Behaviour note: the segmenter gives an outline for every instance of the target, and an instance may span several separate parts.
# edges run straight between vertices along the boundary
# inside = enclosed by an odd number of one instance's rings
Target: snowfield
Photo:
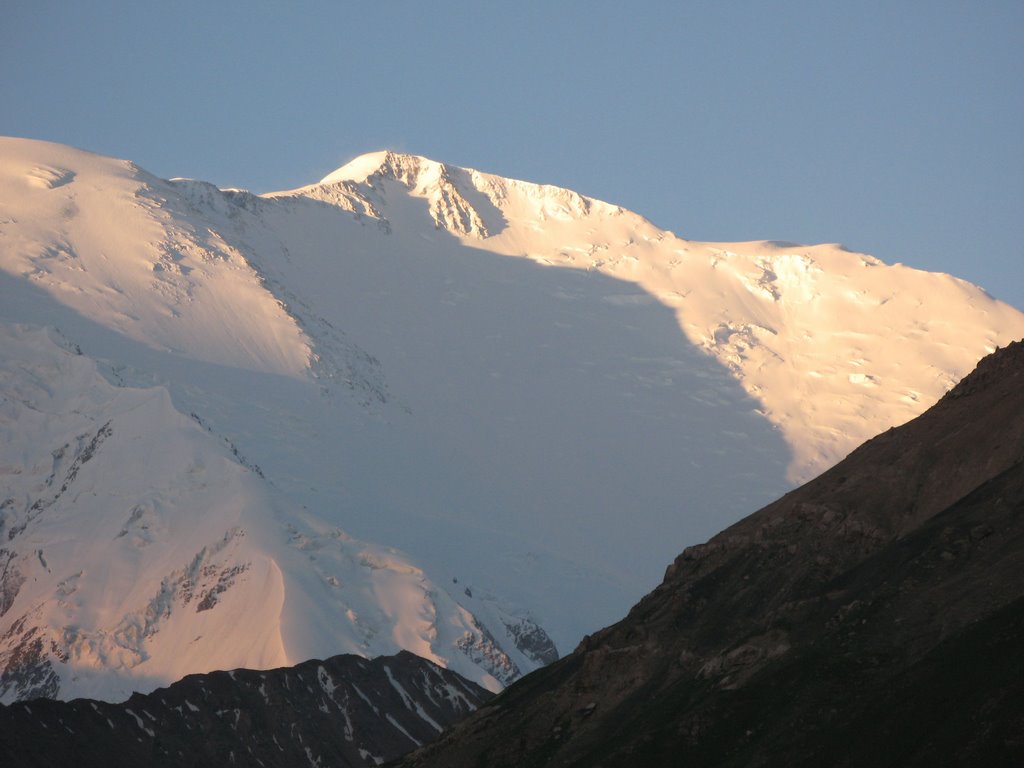
[[[307,188],[258,196],[191,180],[161,180],[128,163],[45,142],[0,140],[0,702],[40,695],[116,700],[210,668],[272,667],[350,651],[370,656],[408,649],[495,689],[574,646],[584,634],[614,620],[656,583],[673,556],[839,460],[860,442],[923,411],[992,349],[1024,335],[1024,315],[957,278],[890,265],[835,245],[686,242],[627,210],[572,193],[388,152],[364,155]]]

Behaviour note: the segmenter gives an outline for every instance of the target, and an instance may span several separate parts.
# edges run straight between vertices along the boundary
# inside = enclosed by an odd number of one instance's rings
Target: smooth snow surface
[[[303,189],[260,196],[189,180],[162,181],[125,162],[43,142],[3,139],[0,143],[0,655],[2,701],[37,692],[116,699],[209,668],[274,666],[344,652],[374,655],[406,647],[495,689],[552,657],[613,620],[656,583],[674,555],[832,464],[865,439],[922,412],[994,347],[1024,336],[1024,315],[956,278],[890,265],[833,245],[685,241],[628,211],[557,188],[528,184],[387,151],[365,155]]]

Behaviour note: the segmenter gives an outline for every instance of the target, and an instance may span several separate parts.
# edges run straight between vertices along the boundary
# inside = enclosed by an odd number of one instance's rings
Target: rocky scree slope
[[[349,767],[376,765],[435,738],[442,729],[470,713],[493,694],[450,671],[405,651],[393,656],[367,660],[350,654],[268,671],[241,670],[194,675],[150,694],[137,694],[119,704],[81,699],[65,702],[42,699],[0,707],[0,763],[6,766],[144,766],[288,766],[309,765]]]
[[[871,439],[834,468],[700,545],[685,550],[667,570],[665,580],[619,623],[586,638],[570,656],[522,680],[435,743],[397,763],[403,766],[560,766],[695,765],[744,766],[1019,765],[1024,758],[1024,475],[1024,345],[1016,342],[982,360],[975,371],[918,419]]]

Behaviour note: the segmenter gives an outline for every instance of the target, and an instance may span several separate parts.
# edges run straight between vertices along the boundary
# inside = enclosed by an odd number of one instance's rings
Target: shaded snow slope
[[[215,448],[252,487],[253,501],[224,485],[202,515],[217,540],[235,524],[249,531],[239,544],[278,562],[286,596],[274,617],[289,661],[349,651],[373,655],[406,647],[496,686],[548,660],[619,615],[657,580],[674,554],[777,496],[793,482],[832,464],[863,439],[922,412],[991,348],[1024,335],[1024,315],[957,279],[885,264],[839,247],[767,243],[707,244],[682,240],[629,211],[561,189],[515,181],[387,151],[361,157],[309,187],[260,197],[191,180],[161,181],[128,164],[52,144],[7,139],[0,149],[0,320],[55,329],[111,384],[105,403],[121,392],[163,392],[167,407],[206,438],[182,449],[180,464]],[[18,516],[43,493],[45,460],[61,440],[38,430],[23,412],[7,426],[15,455],[0,495],[18,499]],[[78,495],[60,499],[60,521],[34,545],[21,533],[4,545],[25,562],[50,540],[74,535],[88,515]],[[27,344],[43,357],[53,354],[32,330],[7,331],[5,347]],[[24,591],[0,622],[0,636],[33,605]],[[148,555],[136,555],[152,586],[171,572]],[[85,566],[68,559],[53,576],[66,579]],[[261,666],[255,655],[213,666]],[[110,563],[123,559],[96,548],[88,557]],[[121,474],[111,471],[105,492],[118,494]],[[129,515],[143,487],[123,492]],[[196,552],[173,549],[186,565]]]

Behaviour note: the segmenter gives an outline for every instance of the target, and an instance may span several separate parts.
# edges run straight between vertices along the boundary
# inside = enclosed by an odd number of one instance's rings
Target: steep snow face
[[[113,387],[99,375],[93,360],[55,344],[46,331],[0,324],[0,478],[3,490],[0,509],[0,702],[39,696],[125,698],[134,690],[155,688],[199,670],[284,666],[314,657],[327,647],[366,656],[407,649],[496,688],[540,661],[524,656],[496,616],[476,617],[399,552],[359,541],[295,508],[268,485],[259,468],[249,464],[236,447],[212,434],[197,416],[187,417],[176,411],[166,388]],[[513,655],[503,650],[494,635],[505,640]]]
[[[264,666],[288,662],[279,620],[285,587],[274,559],[256,551],[246,535],[252,519],[270,515],[271,505],[256,476],[237,463],[198,424],[175,411],[165,388],[114,388],[101,378],[89,359],[57,347],[42,329],[32,331],[5,326],[0,327],[0,373],[4,386],[0,473],[3,489],[1,528],[4,598],[0,610],[0,696],[6,702],[18,696],[95,694],[98,675],[100,693],[130,693],[133,676],[156,683],[175,679],[184,671],[254,659]]]
[[[582,635],[616,619],[655,582],[675,555],[839,458],[858,442],[923,410],[990,348],[1024,335],[1024,316],[960,280],[881,263],[836,247],[766,243],[710,244],[685,241],[628,211],[558,188],[515,181],[389,151],[361,157],[308,188],[260,196],[189,180],[161,181],[125,163],[42,142],[2,140],[0,152],[0,320],[35,327],[4,332],[4,465],[0,488],[5,572],[0,627],[5,668],[30,671],[5,683],[8,698],[34,690],[106,696],[217,666],[264,666],[349,651],[369,655],[411,649],[496,688],[575,645]],[[17,393],[65,380],[51,408]]]

